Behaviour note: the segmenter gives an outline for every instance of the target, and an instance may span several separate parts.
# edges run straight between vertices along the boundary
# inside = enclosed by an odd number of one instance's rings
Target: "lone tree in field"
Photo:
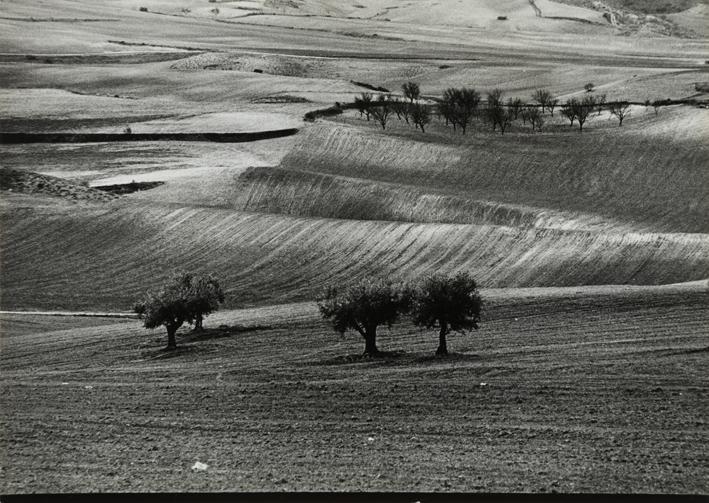
[[[411,113],[411,117],[413,122],[416,127],[421,129],[422,133],[425,133],[425,126],[430,123],[431,119],[430,112],[427,106],[417,103],[412,106]]]
[[[404,96],[409,99],[411,104],[415,101],[419,99],[420,95],[420,88],[418,84],[410,81],[402,85],[402,91]]]
[[[593,92],[595,88],[595,84],[591,82],[590,82],[584,85],[585,92]]]
[[[175,333],[185,323],[194,323],[201,328],[203,317],[218,309],[220,303],[224,302],[224,295],[217,281],[212,276],[198,276],[188,273],[182,273],[172,277],[168,283],[157,291],[146,293],[145,297],[134,306],[134,310],[143,322],[145,327],[149,329],[165,326],[168,337],[167,349],[176,349]]]
[[[631,105],[627,102],[617,102],[610,104],[609,108],[611,114],[617,117],[619,121],[619,127],[622,126],[623,121],[626,116],[630,115],[631,111]]]
[[[482,306],[482,300],[478,292],[476,283],[468,273],[462,273],[452,277],[435,275],[428,278],[417,288],[413,295],[411,310],[413,320],[416,325],[439,329],[439,345],[435,355],[444,356],[448,354],[446,335],[452,331],[463,332],[472,329],[478,329]]]
[[[365,346],[364,355],[375,356],[380,353],[376,345],[377,328],[382,325],[391,326],[408,307],[409,303],[409,294],[390,282],[380,281],[363,281],[347,289],[341,290],[335,287],[328,288],[323,296],[318,301],[318,307],[323,318],[330,320],[335,331],[343,334],[349,330],[355,330],[365,339]]]
[[[390,104],[390,96],[381,94],[377,98],[377,100],[373,102],[372,107],[370,112],[374,119],[378,121],[382,127],[383,131],[385,129],[392,111],[392,108]]]

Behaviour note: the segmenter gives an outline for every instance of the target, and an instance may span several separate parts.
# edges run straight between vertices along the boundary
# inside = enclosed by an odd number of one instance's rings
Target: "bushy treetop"
[[[364,336],[368,329],[376,326],[393,324],[398,318],[401,312],[405,311],[405,306],[408,302],[408,296],[402,288],[390,281],[380,280],[364,280],[348,288],[329,287],[324,294],[318,301],[318,307],[323,317],[330,319],[335,330],[341,333],[351,329],[355,330]]]
[[[414,295],[412,311],[412,317],[415,324],[429,328],[446,325],[450,330],[459,331],[478,328],[482,306],[482,300],[474,280],[468,273],[460,273],[452,277],[433,275],[424,280]]]

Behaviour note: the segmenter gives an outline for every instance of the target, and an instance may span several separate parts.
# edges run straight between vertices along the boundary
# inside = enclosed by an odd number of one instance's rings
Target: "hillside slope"
[[[709,226],[705,217],[709,212],[709,200],[705,189],[709,184],[709,175],[705,167],[709,159],[709,151],[703,143],[669,141],[658,138],[646,139],[635,136],[626,137],[614,131],[604,134],[588,131],[582,135],[575,131],[562,135],[473,136],[462,146],[444,145],[383,135],[373,130],[365,131],[350,127],[329,125],[308,130],[300,136],[298,145],[282,161],[284,167],[386,182],[405,181],[423,187],[434,187],[469,197],[569,211],[579,211],[651,227],[663,232],[708,232]]]
[[[484,287],[551,286],[602,284],[662,284],[709,278],[709,236],[688,234],[630,233],[621,234],[479,225],[426,224],[286,217],[282,215],[252,214],[209,208],[150,205],[124,202],[72,212],[63,206],[20,207],[9,198],[2,211],[2,307],[7,308],[127,310],[144,289],[161,284],[174,270],[184,269],[216,273],[232,296],[231,305],[313,299],[328,283],[346,284],[369,275],[391,275],[413,279],[432,272],[450,273],[471,270]]]

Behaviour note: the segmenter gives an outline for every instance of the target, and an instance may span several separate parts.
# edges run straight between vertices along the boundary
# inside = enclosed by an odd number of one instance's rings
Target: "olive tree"
[[[596,105],[596,100],[592,95],[587,95],[580,100],[573,98],[567,101],[567,103],[562,111],[562,113],[570,119],[572,126],[574,118],[579,124],[579,129],[581,133],[583,131],[583,127],[590,113],[592,112]]]
[[[442,101],[439,105],[439,111],[444,117],[447,123],[453,123],[454,131],[459,125],[464,135],[478,107],[481,99],[479,94],[475,89],[463,87],[459,89],[453,88],[446,89],[443,95]]]
[[[410,297],[405,288],[384,280],[365,280],[348,288],[329,287],[318,301],[318,306],[322,316],[330,321],[335,331],[343,334],[349,330],[353,330],[360,334],[365,340],[364,355],[375,356],[380,353],[376,345],[377,327],[384,325],[391,326],[408,307],[410,302]]]
[[[606,103],[607,98],[607,94],[602,94],[596,97],[596,104],[598,115],[599,116],[600,116]]]
[[[656,116],[658,113],[659,109],[663,104],[662,100],[654,100],[651,104],[654,110]]]
[[[486,111],[486,115],[488,120],[491,124],[494,132],[499,125],[499,127],[502,135],[508,127],[510,125],[513,119],[513,113],[504,107],[501,101],[496,102],[489,102]]]
[[[507,102],[507,108],[511,113],[516,121],[517,120],[524,105],[520,98],[509,98]]]
[[[409,122],[409,117],[410,113],[409,108],[409,104],[405,101],[398,98],[393,98],[390,104],[392,110],[396,115],[398,120],[402,120],[402,116],[408,125]]]
[[[570,127],[573,127],[574,120],[576,119],[576,112],[573,103],[576,99],[568,100],[566,104],[562,106],[561,110],[561,114],[570,120]]]
[[[615,102],[610,104],[609,109],[611,114],[617,117],[619,121],[619,127],[622,126],[623,121],[626,116],[630,115],[631,111],[631,105],[627,102]]]
[[[370,112],[374,119],[378,121],[382,127],[383,131],[385,129],[392,111],[392,106],[391,108],[390,101],[391,97],[387,95],[381,94],[377,97],[377,100],[373,102]]]
[[[537,128],[540,132],[544,122],[544,118],[538,107],[532,107],[528,109],[526,115],[526,119],[530,122],[532,130],[533,131],[537,130]]]
[[[425,126],[430,123],[431,120],[429,108],[419,103],[415,103],[417,104],[412,105],[411,113],[411,117],[413,122],[416,127],[421,129],[422,133],[425,133]]]
[[[194,313],[194,330],[203,330],[203,319],[213,312],[218,310],[221,304],[226,300],[222,289],[217,279],[210,275],[188,275],[191,280],[188,285],[190,297],[190,308]]]
[[[420,88],[418,84],[410,81],[402,85],[402,90],[403,94],[406,98],[410,100],[411,104],[416,100],[418,100],[420,96]]]
[[[547,102],[547,106],[550,112],[550,115],[553,117],[554,110],[557,106],[559,103],[559,99],[557,98],[552,98]]]
[[[440,356],[448,355],[446,335],[452,331],[463,332],[473,329],[478,329],[482,306],[482,299],[477,289],[477,285],[473,278],[467,273],[461,273],[453,277],[434,275],[427,278],[413,291],[411,308],[412,320],[416,325],[428,328],[439,328],[439,344],[436,354]]]
[[[204,317],[218,309],[220,304],[224,302],[224,295],[218,281],[210,275],[200,276],[189,273],[180,273],[173,276],[168,283],[158,290],[146,293],[143,298],[135,304],[133,309],[144,324],[145,328],[152,329],[161,326],[165,326],[168,337],[168,349],[176,349],[175,333],[184,323],[195,324],[195,329],[201,329]]]
[[[450,88],[445,90],[442,98],[437,105],[438,114],[445,119],[446,126],[452,124],[455,131],[457,125],[454,119],[455,111],[455,92],[456,94],[458,89]]]
[[[549,106],[549,104],[552,99],[551,92],[546,89],[538,89],[533,92],[532,97],[533,101],[536,101],[541,107],[541,113],[544,113],[545,109]]]
[[[370,120],[370,108],[372,101],[372,97],[371,93],[367,93],[363,92],[360,97],[355,97],[355,105],[360,114],[360,117],[365,114],[368,121]]]
[[[493,105],[502,104],[503,91],[499,88],[495,88],[487,94],[487,101],[488,105]]]

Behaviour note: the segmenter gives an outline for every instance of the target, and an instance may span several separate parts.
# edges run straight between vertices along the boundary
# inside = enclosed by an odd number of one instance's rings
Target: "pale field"
[[[1,435],[2,466],[0,492],[215,490],[416,490],[706,493],[706,333],[709,266],[709,122],[706,109],[683,104],[655,110],[635,105],[621,128],[607,112],[591,117],[582,134],[555,113],[539,134],[516,122],[503,137],[477,120],[465,137],[435,120],[424,135],[394,118],[385,132],[353,111],[311,123],[301,121],[307,111],[350,101],[365,89],[351,80],[398,91],[407,80],[419,82],[425,97],[439,96],[446,87],[463,85],[529,100],[534,88],[547,87],[562,100],[581,96],[588,80],[610,100],[707,99],[694,85],[708,80],[709,40],[621,34],[594,10],[537,0],[546,18],[537,18],[527,0],[477,1],[460,12],[451,0],[393,5],[379,0],[298,2],[298,9],[260,1],[54,1],[50,4],[4,1],[0,9],[0,132],[114,133],[243,132],[299,127],[297,136],[249,143],[139,142],[0,145],[0,166],[61,177],[68,188],[157,180],[165,184],[106,202],[4,191],[0,200],[0,307],[27,314],[0,313]],[[327,286],[379,275],[414,280],[431,273],[473,272],[487,305],[481,330],[470,337],[451,336],[452,359],[433,359],[434,335],[403,323],[381,333],[381,348],[404,353],[384,360],[359,360],[360,340],[334,334],[319,317],[313,299]],[[163,353],[164,333],[142,329],[137,321],[70,315],[76,312],[125,313],[146,289],[158,286],[178,269],[215,273],[227,291],[226,309],[206,319],[210,330],[201,338],[182,329],[176,354]],[[706,14],[703,6],[671,17],[689,28]],[[211,466],[201,474],[188,470],[196,460]],[[62,311],[70,316],[43,316],[29,311]]]

